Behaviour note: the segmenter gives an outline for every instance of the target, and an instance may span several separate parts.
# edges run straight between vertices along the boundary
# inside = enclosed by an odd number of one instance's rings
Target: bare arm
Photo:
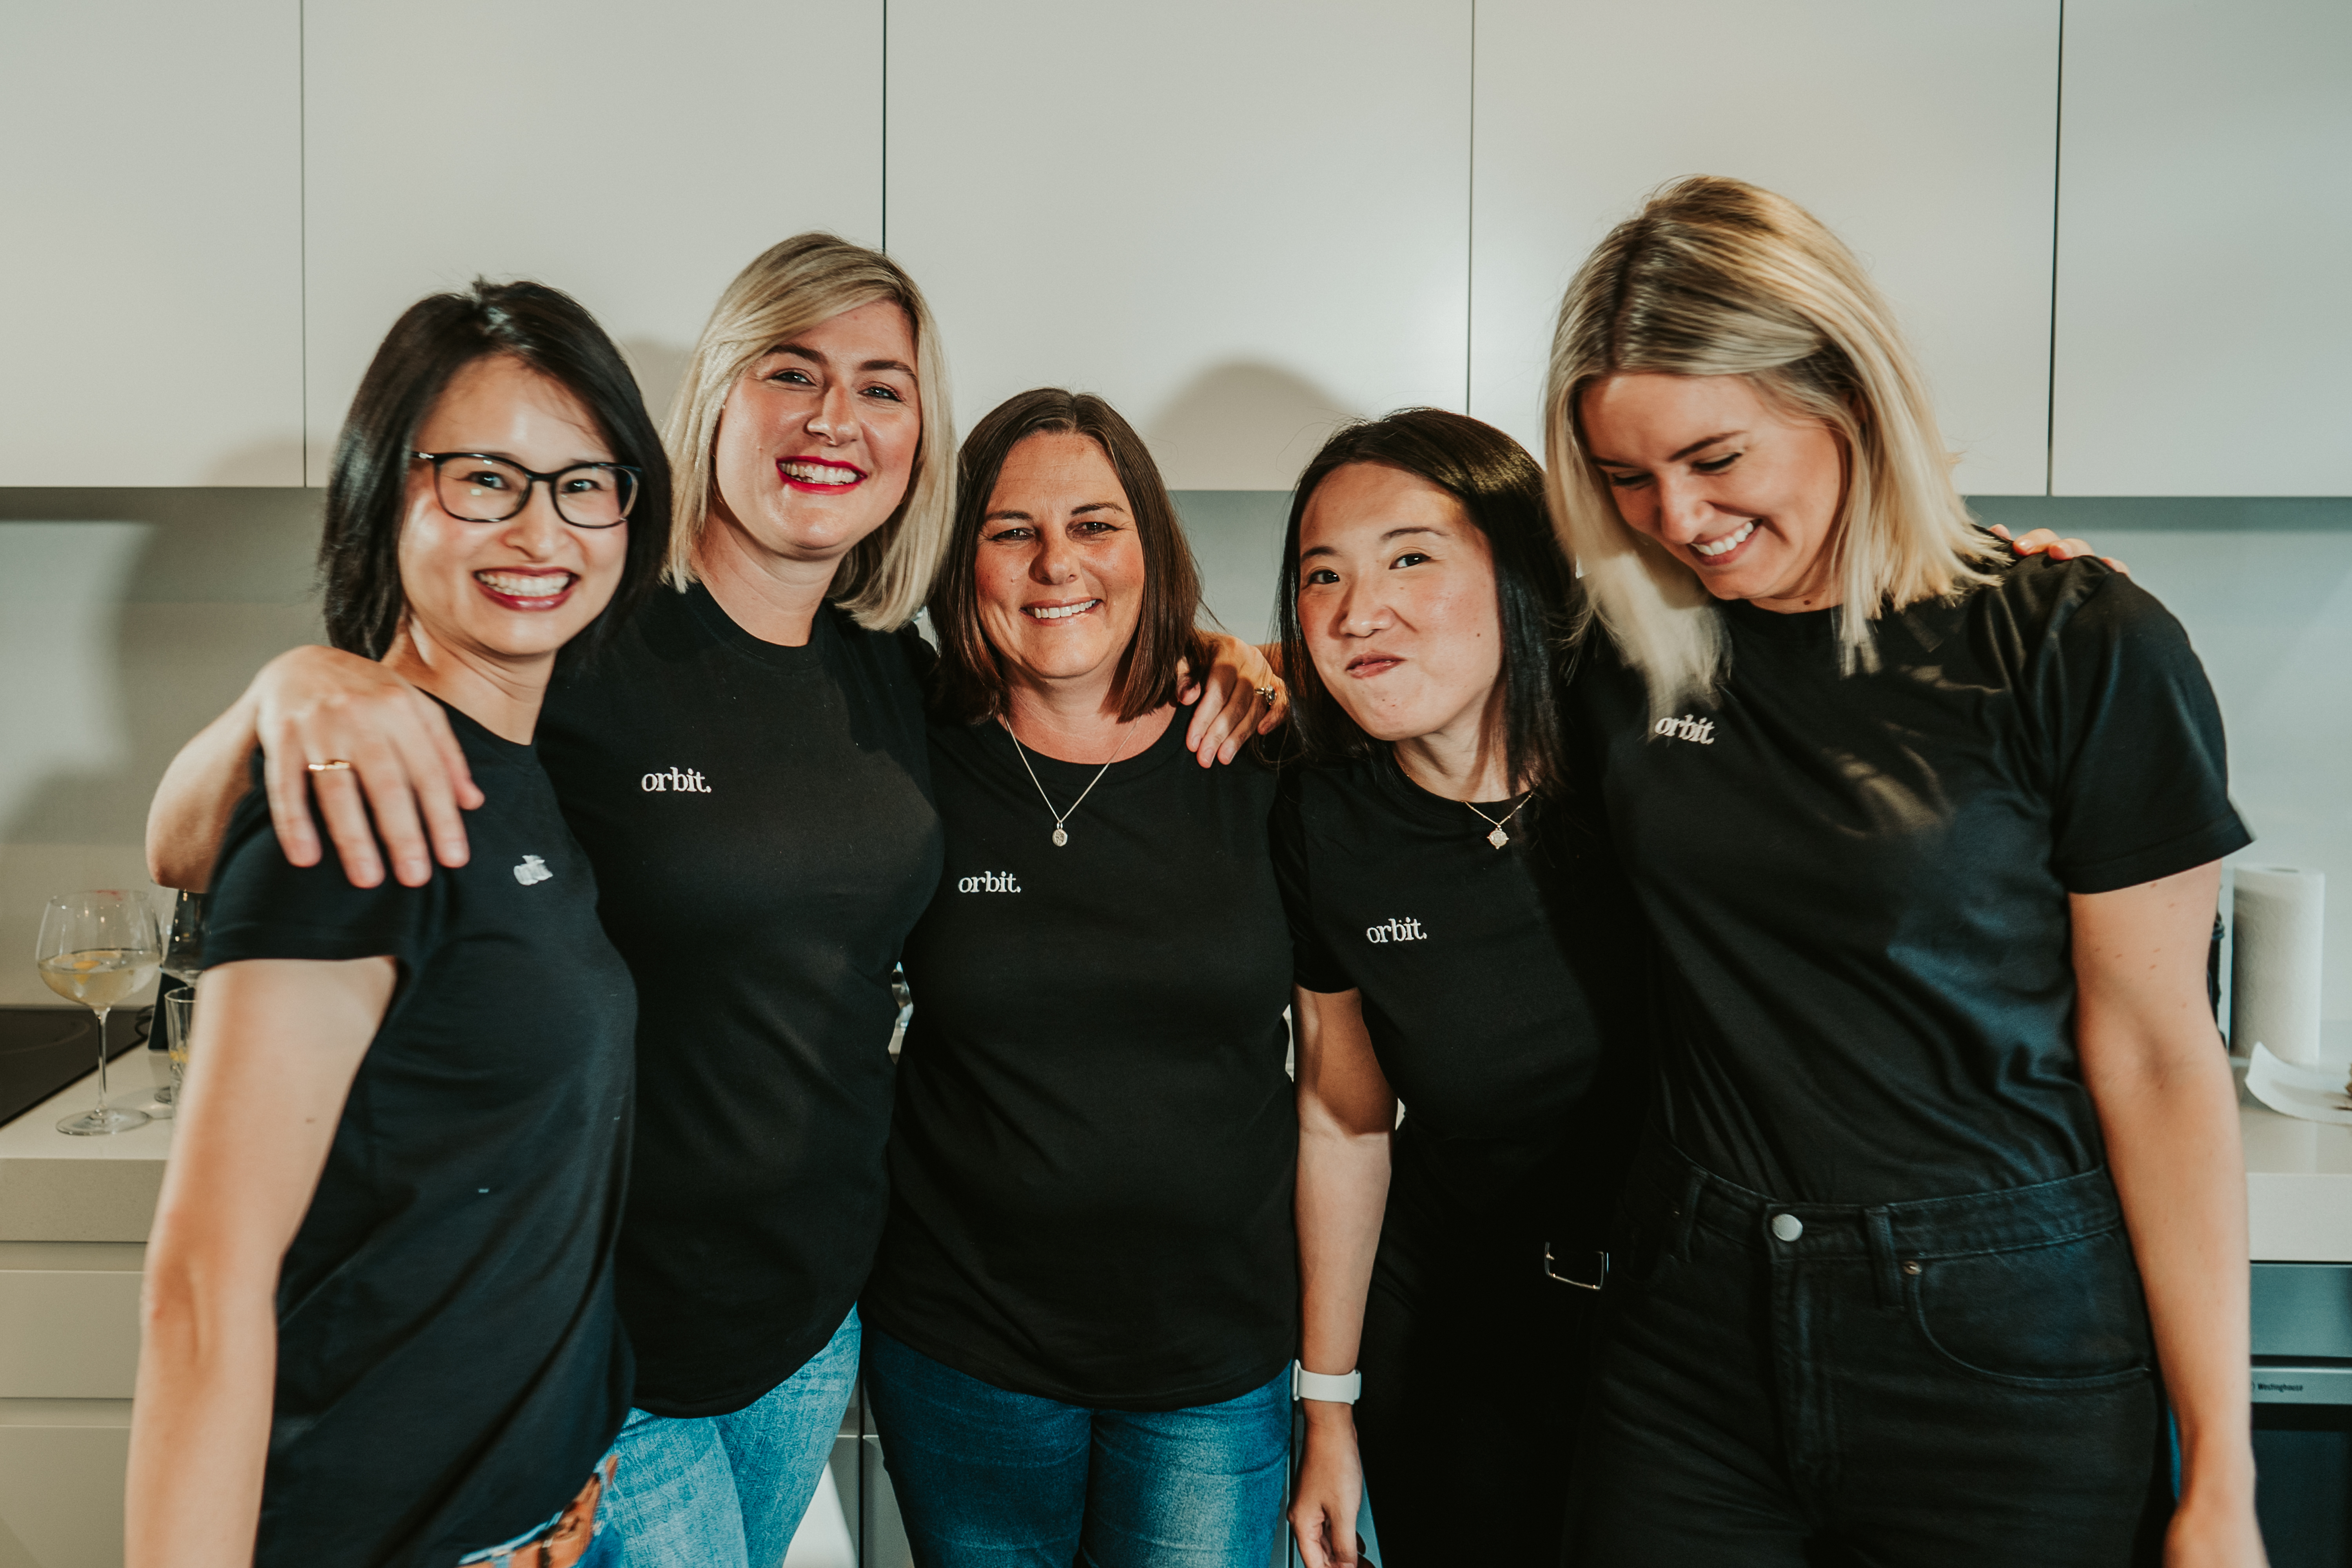
[[[1376,1060],[1362,1016],[1360,993],[1321,994],[1293,988],[1300,1141],[1296,1199],[1303,1298],[1302,1365],[1309,1372],[1340,1375],[1356,1369],[1365,1306],[1387,1195],[1396,1100]],[[1290,1518],[1307,1568],[1359,1562],[1355,1526],[1362,1486],[1351,1405],[1313,1399],[1305,1401],[1307,1445]]]
[[[2079,992],[2077,1032],[2084,1079],[2100,1118],[2112,1173],[2142,1277],[2163,1381],[2180,1431],[2183,1493],[2167,1542],[2167,1568],[2251,1568],[2265,1561],[2255,1520],[2247,1373],[2249,1355],[2246,1191],[2234,1088],[2205,989],[2204,963],[2219,885],[2219,862],[2147,884],[2071,899],[2073,940]]]
[[[1211,668],[1199,684],[1202,695],[1187,731],[1186,744],[1203,767],[1231,763],[1252,734],[1266,734],[1278,726],[1288,712],[1286,688],[1269,655],[1275,650],[1255,647],[1223,633],[1203,631],[1216,650]],[[1189,686],[1192,680],[1188,668],[1179,679]]]
[[[275,1296],[281,1261],[312,1198],[349,1088],[393,995],[396,967],[389,957],[343,962],[264,960],[223,964],[204,975],[185,1089],[148,1252],[126,1499],[126,1568],[229,1568],[252,1563],[273,1403],[276,1354]]]
[[[255,744],[262,746],[272,822],[289,863],[317,865],[322,851],[310,809],[313,792],[347,878],[359,888],[381,884],[387,854],[400,884],[417,887],[429,879],[433,862],[462,867],[468,852],[461,812],[482,802],[445,714],[428,697],[379,664],[332,649],[305,646],[265,665],[243,697],[184,747],[167,770],[151,808],[146,841],[151,874],[163,886],[201,891],[207,884],[230,812],[247,787],[247,760]],[[346,760],[352,769],[310,773],[306,763]]]

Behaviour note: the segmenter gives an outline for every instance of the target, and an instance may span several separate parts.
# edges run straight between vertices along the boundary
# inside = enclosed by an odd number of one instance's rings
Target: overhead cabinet
[[[487,279],[532,278],[569,291],[593,310],[635,363],[656,420],[719,291],[759,252],[796,232],[821,227],[869,245],[881,239],[882,0],[714,0],[656,13],[622,0],[411,0],[396,6],[352,0],[310,0],[305,11],[309,482],[323,484],[334,437],[374,348],[400,311],[421,296]]]
[[[2064,111],[2054,374],[2053,492],[2063,495],[2318,496],[2352,494],[2352,316],[2344,300],[2352,273],[2352,6],[2337,0],[2070,0],[2066,9]]]
[[[1468,223],[1470,0],[1199,0],[1184,5],[1101,5],[1077,0],[893,0],[889,18],[887,240],[892,253],[912,268],[943,322],[964,428],[1008,395],[1043,384],[1102,393],[1143,432],[1176,489],[1285,489],[1336,422],[1410,404],[1464,405]]]
[[[0,5],[0,484],[43,487],[298,485],[301,483],[300,16],[295,0],[217,0],[205,5],[26,3]]]
[[[1672,5],[1631,5],[1593,0],[1482,0],[1477,7],[1471,408],[1541,453],[1540,403],[1552,328],[1564,286],[1591,249],[1656,185],[1695,173],[1733,176],[1766,186],[1803,205],[1863,256],[1926,363],[1962,489],[1978,493],[2042,493],[2045,487],[2059,22],[2058,0],[1981,0],[1968,5],[1888,5],[1877,0],[1812,0],[1798,5],[1758,5],[1750,0],[1679,0]]]

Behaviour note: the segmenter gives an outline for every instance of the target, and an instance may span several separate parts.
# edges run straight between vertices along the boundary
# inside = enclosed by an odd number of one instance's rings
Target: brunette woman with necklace
[[[1203,771],[1186,754],[1175,671],[1182,657],[1200,664],[1197,576],[1164,485],[1133,429],[1100,399],[1046,389],[1019,395],[982,420],[962,449],[955,528],[931,612],[942,651],[932,686],[931,776],[947,842],[938,892],[905,948],[917,1007],[901,1061],[890,1148],[891,1208],[874,1276],[861,1300],[867,1390],[919,1564],[1164,1563],[1263,1568],[1275,1545],[1287,1449],[1297,1293],[1291,1199],[1297,1123],[1285,1064],[1291,952],[1265,840],[1275,775],[1254,757]]]
[[[1563,707],[1577,587],[1551,537],[1538,466],[1507,435],[1464,416],[1419,408],[1339,431],[1307,467],[1295,494],[1278,602],[1301,764],[1286,771],[1274,849],[1296,936],[1307,1448],[1291,1512],[1307,1568],[1356,1562],[1360,1446],[1385,1568],[1480,1561],[1556,1562],[1608,1222],[1644,1102],[1637,996],[1646,952],[1638,914],[1610,852],[1587,771],[1570,760]]]

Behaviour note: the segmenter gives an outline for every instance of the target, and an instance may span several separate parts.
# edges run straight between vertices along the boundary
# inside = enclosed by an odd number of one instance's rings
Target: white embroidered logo
[[[520,885],[529,886],[551,879],[554,873],[545,866],[541,857],[534,855],[525,855],[520,863],[512,868],[513,877]]]
[[[648,793],[713,793],[708,782],[698,771],[673,767],[664,772],[645,773],[641,782],[642,790]]]
[[[961,878],[957,884],[958,890],[964,893],[983,892],[1001,892],[1018,893],[1024,890],[1019,887],[1015,874],[1009,872],[983,872],[978,875]]]
[[[1414,917],[1396,917],[1383,923],[1367,928],[1366,936],[1368,941],[1374,943],[1383,943],[1429,940],[1429,935]]]
[[[1687,714],[1679,719],[1663,717],[1654,723],[1651,731],[1660,737],[1687,741],[1705,745],[1713,745],[1714,721],[1700,721]]]

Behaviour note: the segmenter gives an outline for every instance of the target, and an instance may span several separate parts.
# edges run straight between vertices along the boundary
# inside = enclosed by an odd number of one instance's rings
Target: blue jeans
[[[669,1418],[633,1409],[616,1443],[617,1472],[604,1504],[625,1568],[778,1568],[819,1483],[856,1378],[861,1329],[854,1308],[827,1344],[787,1380],[745,1409],[709,1418]]]
[[[1222,1403],[1163,1412],[1094,1409],[1003,1390],[964,1374],[877,1331],[866,1339],[866,1393],[919,1568],[1268,1568],[1280,1528],[1291,1425],[1287,1371],[1255,1391]]]

